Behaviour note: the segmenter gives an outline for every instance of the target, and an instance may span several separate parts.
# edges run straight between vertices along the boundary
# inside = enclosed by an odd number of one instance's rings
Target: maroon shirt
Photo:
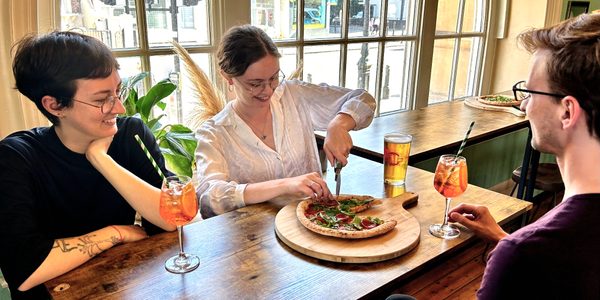
[[[501,240],[490,255],[478,295],[478,299],[600,299],[600,194],[581,194],[567,199],[538,220]]]

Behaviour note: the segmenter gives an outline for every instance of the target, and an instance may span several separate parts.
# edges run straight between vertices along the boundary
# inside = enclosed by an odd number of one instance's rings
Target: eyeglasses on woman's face
[[[526,81],[518,81],[512,88],[513,93],[516,100],[521,101],[527,99],[531,97],[531,94],[537,94],[561,98],[565,97],[566,95],[545,92],[526,89]]]
[[[254,96],[260,95],[268,86],[273,90],[279,86],[285,79],[285,74],[280,70],[270,78],[266,80],[251,80],[244,83],[240,81],[245,88]]]
[[[86,102],[72,98],[70,99],[72,100],[79,103],[94,107],[99,108],[102,114],[109,114],[113,109],[118,99],[122,104],[124,100],[122,100],[126,98],[121,95],[122,96],[113,96],[111,95],[109,96],[103,100],[99,101],[100,105],[97,105]]]

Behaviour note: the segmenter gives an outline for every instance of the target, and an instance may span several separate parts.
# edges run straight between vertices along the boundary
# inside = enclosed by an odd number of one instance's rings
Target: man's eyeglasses
[[[123,100],[121,99],[125,99],[125,97],[119,96],[116,97],[111,95],[104,99],[101,105],[96,105],[86,102],[75,99],[72,98],[73,101],[88,105],[93,107],[100,108],[102,114],[109,114],[113,109],[117,100],[118,99],[122,104]]]
[[[280,70],[273,76],[269,79],[265,81],[254,81],[248,82],[242,85],[247,85],[246,89],[254,96],[261,94],[266,88],[268,86],[273,90],[279,86],[285,79],[285,74]]]
[[[545,92],[530,90],[526,89],[526,81],[519,81],[514,85],[512,89],[514,96],[516,100],[521,101],[527,99],[531,97],[531,94],[538,94],[555,97],[560,98],[567,96],[558,94]]]

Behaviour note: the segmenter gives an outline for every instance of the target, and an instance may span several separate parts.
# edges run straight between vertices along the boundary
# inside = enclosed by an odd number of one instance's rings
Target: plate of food
[[[516,100],[515,98],[502,95],[486,95],[482,96],[480,96],[477,100],[481,103],[488,105],[499,106],[516,106],[520,105],[521,101]]]
[[[377,199],[367,195],[341,195],[334,200],[324,199],[319,200],[305,199],[293,202],[287,205],[279,211],[275,219],[275,231],[278,238],[289,247],[308,256],[330,261],[349,263],[367,263],[385,260],[397,257],[411,250],[418,244],[420,237],[420,224],[404,207],[417,202],[418,194],[407,192],[394,198]]]

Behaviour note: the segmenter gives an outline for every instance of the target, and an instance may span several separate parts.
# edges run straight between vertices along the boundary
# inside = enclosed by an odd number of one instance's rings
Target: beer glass
[[[391,185],[403,185],[405,182],[408,161],[412,139],[411,135],[393,132],[395,133],[389,133],[384,135],[384,183]]]

